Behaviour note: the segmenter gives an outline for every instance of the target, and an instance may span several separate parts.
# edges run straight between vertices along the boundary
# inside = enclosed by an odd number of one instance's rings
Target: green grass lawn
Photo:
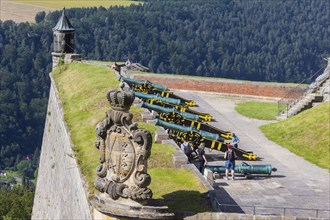
[[[104,119],[106,109],[110,108],[106,98],[106,94],[109,89],[116,89],[119,85],[118,79],[114,72],[106,67],[79,63],[73,63],[69,65],[60,66],[51,73],[55,81],[59,91],[65,114],[65,119],[68,125],[79,165],[89,187],[88,189],[91,194],[94,193],[93,186],[94,180],[96,176],[96,168],[98,164],[99,152],[94,145],[96,137],[95,134],[95,127],[98,122]],[[172,146],[153,143],[151,155],[148,161],[148,171],[152,179],[150,187],[153,192],[153,198],[162,200],[169,208],[172,212],[183,211],[213,211],[206,203],[204,194],[206,191],[192,171],[173,167],[172,155],[175,151]],[[149,130],[153,135],[158,128],[155,125],[139,122],[139,128],[144,128]],[[134,119],[139,120],[141,108],[132,107],[130,111],[134,115]]]
[[[304,158],[317,166],[330,170],[330,106],[329,102],[324,102],[318,106],[300,113],[286,120],[275,123],[268,124],[260,127],[266,136],[271,140],[288,149],[292,152]]]
[[[243,115],[248,117],[253,118],[264,120],[275,120],[278,113],[278,105],[277,103],[269,102],[264,102],[250,101],[248,102],[242,102],[238,104],[235,108],[236,111]]]
[[[108,8],[111,6],[128,6],[132,4],[136,4],[143,3],[143,2],[124,0],[95,0],[91,1],[83,0],[50,0],[46,1],[36,0],[13,0],[16,2],[33,5],[43,6],[56,9],[62,9],[63,7],[68,8],[97,7],[102,6],[106,8]]]

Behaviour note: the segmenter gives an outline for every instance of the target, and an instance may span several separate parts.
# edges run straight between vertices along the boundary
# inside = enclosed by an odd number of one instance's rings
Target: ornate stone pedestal
[[[147,160],[150,156],[152,143],[152,137],[149,131],[143,129],[139,129],[137,123],[132,123],[133,114],[129,113],[129,109],[134,100],[134,93],[127,91],[112,90],[108,92],[107,98],[112,108],[106,111],[106,118],[97,125],[96,130],[96,146],[100,151],[100,164],[97,168],[97,177],[94,184],[95,188],[99,191],[90,201],[96,210],[104,214],[117,218],[163,219],[174,218],[174,214],[168,212],[167,207],[154,205],[151,205],[152,191],[147,186],[151,183],[151,178],[147,171]]]
[[[126,204],[125,202],[117,201],[108,198],[104,198],[104,196],[100,195],[95,195],[95,197],[90,201],[95,209],[96,209],[101,213],[105,215],[120,219],[126,218],[143,219],[174,219],[175,217],[173,213],[169,213],[167,206],[159,206],[150,204],[150,205],[146,204],[146,205],[137,204],[130,203],[132,204]]]

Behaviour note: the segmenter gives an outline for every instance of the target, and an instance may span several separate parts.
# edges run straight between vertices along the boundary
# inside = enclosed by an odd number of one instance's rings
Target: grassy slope
[[[292,152],[321,167],[330,170],[330,120],[330,102],[325,102],[315,107],[286,120],[261,126],[261,129],[269,139],[288,149]]]
[[[272,102],[251,101],[247,101],[249,102],[242,102],[238,103],[235,109],[240,114],[250,118],[254,118],[262,120],[275,120],[278,113],[279,107],[281,109],[285,108],[285,105],[278,105],[278,103]]]
[[[88,64],[73,63],[73,64],[62,66],[53,71],[52,76],[55,80],[59,91],[65,114],[65,119],[70,130],[72,140],[81,170],[86,179],[89,186],[89,192],[94,193],[92,188],[96,173],[96,168],[98,164],[99,153],[94,145],[95,139],[95,125],[105,117],[104,111],[109,108],[106,98],[106,92],[111,88],[113,89],[118,88],[119,82],[117,78],[113,72],[107,68]],[[174,151],[172,147],[160,144],[153,143],[151,156],[148,162],[148,173],[152,176],[152,181],[150,187],[154,194],[153,199],[162,199],[171,211],[211,211],[202,195],[206,190],[200,183],[195,175],[189,170],[174,168],[172,158]],[[149,124],[139,122],[139,128],[146,128],[154,134],[157,127]],[[138,120],[138,113],[142,109],[132,107],[131,111]],[[183,203],[183,199],[190,202]]]
[[[278,107],[277,103],[269,102],[264,102],[250,101],[248,102],[242,102],[238,104],[235,108],[235,110],[241,114],[251,118],[254,118],[264,120],[275,120],[278,112]]]
[[[132,4],[138,4],[142,2],[123,0],[95,0],[91,1],[83,0],[50,0],[46,1],[34,0],[13,0],[20,3],[21,3],[33,5],[43,6],[56,9],[62,9],[63,7],[70,8],[94,7],[97,7],[102,6],[106,8],[117,5],[120,6],[128,6]]]

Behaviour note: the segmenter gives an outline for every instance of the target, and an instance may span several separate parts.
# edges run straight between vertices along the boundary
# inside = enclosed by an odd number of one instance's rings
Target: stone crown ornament
[[[139,129],[137,123],[132,123],[133,114],[128,111],[133,102],[135,97],[133,92],[116,90],[112,90],[107,93],[107,98],[111,106],[106,112],[106,118],[96,126],[96,146],[100,151],[99,165],[97,168],[97,176],[94,187],[100,192],[103,199],[111,201],[110,203],[114,204],[114,201],[119,202],[126,199],[125,203],[137,204],[142,204],[152,197],[152,191],[146,187],[150,184],[151,178],[147,171],[147,160],[150,156],[152,143],[152,137],[150,132],[143,129]]]
[[[133,102],[135,98],[135,96],[133,92],[124,91],[116,90],[112,90],[107,93],[107,99],[109,102],[112,108],[112,109],[120,111],[128,111]]]
[[[95,189],[98,191],[91,200],[94,207],[101,213],[121,219],[122,217],[132,219],[167,219],[175,217],[173,213],[168,213],[168,208],[161,206],[151,206],[147,202],[151,200],[153,193],[149,186],[151,182],[151,177],[147,172],[147,161],[151,154],[152,142],[152,136],[150,132],[144,129],[138,128],[138,123],[132,123],[133,115],[129,110],[135,98],[134,93],[130,91],[116,90],[112,90],[107,93],[107,99],[112,107],[105,112],[106,117],[96,125],[96,136],[95,147],[100,151],[99,160],[99,164],[96,168],[96,178],[94,184]]]

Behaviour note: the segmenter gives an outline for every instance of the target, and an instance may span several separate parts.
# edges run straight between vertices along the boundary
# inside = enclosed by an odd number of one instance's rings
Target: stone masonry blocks
[[[64,121],[63,112],[53,80],[51,86],[46,120],[41,151],[40,161],[32,215],[31,219],[92,219],[91,214],[90,207],[88,203],[87,194],[84,187],[84,181],[81,175],[71,144],[69,132]]]

